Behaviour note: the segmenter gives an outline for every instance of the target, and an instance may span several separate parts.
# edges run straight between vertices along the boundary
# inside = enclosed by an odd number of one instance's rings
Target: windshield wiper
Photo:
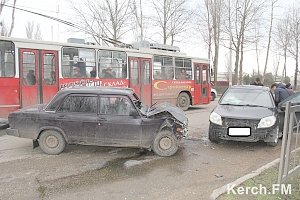
[[[239,106],[243,106],[256,107],[263,107],[268,108],[265,106],[253,104],[234,104],[226,103],[224,104],[219,104],[222,105],[226,105]]]
[[[239,106],[243,106],[256,107],[261,107],[268,108],[268,107],[260,105],[254,104],[243,104]]]
[[[219,105],[228,105],[237,106],[241,106],[239,104],[235,104],[226,103],[222,104]]]

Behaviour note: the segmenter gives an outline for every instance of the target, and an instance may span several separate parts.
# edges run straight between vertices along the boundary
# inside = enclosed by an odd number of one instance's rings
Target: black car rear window
[[[255,106],[270,107],[268,108],[274,107],[273,100],[271,96],[268,91],[264,90],[247,89],[243,88],[230,88],[224,95],[220,102],[221,105],[227,104],[234,105],[243,106],[241,105]]]

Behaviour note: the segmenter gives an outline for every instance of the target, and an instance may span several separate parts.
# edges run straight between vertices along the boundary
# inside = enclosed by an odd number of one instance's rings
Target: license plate
[[[251,128],[249,127],[231,127],[229,128],[228,129],[228,134],[229,136],[242,137],[246,137],[251,135]]]

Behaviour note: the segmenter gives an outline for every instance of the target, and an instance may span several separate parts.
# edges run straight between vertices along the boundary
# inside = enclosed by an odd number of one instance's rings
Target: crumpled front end
[[[178,139],[185,138],[188,134],[188,118],[186,117],[184,112],[179,108],[169,103],[162,103],[153,108],[149,111],[147,113],[147,117],[149,118],[153,117],[160,118],[166,118],[160,129],[162,129],[167,128],[172,130],[176,135]]]
[[[151,117],[151,116],[164,114],[167,115],[166,112],[174,118],[180,123],[181,123],[186,126],[188,125],[188,119],[182,109],[179,108],[169,103],[165,102],[158,105],[153,108],[149,109],[151,110],[147,112],[147,117]]]

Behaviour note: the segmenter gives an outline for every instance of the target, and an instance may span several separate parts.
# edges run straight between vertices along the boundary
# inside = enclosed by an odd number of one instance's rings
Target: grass
[[[249,194],[232,194],[234,193],[232,192],[229,194],[226,193],[220,196],[217,200],[300,200],[300,173],[296,174],[295,176],[291,178],[285,183],[285,187],[287,187],[289,183],[290,185],[291,183],[291,193],[289,194],[282,194],[280,191],[272,192],[272,184],[276,184],[277,183],[278,173],[278,167],[273,167],[260,174],[260,175],[246,181],[242,184],[238,186],[244,188],[248,187],[252,187],[250,188],[256,187],[260,188],[260,186],[265,187],[267,188],[266,193],[268,194],[251,194],[251,192],[247,193]],[[234,190],[237,193],[237,186]]]
[[[47,188],[43,186],[39,186],[37,190],[39,194],[39,196],[42,200],[44,198],[46,194],[46,190]]]

